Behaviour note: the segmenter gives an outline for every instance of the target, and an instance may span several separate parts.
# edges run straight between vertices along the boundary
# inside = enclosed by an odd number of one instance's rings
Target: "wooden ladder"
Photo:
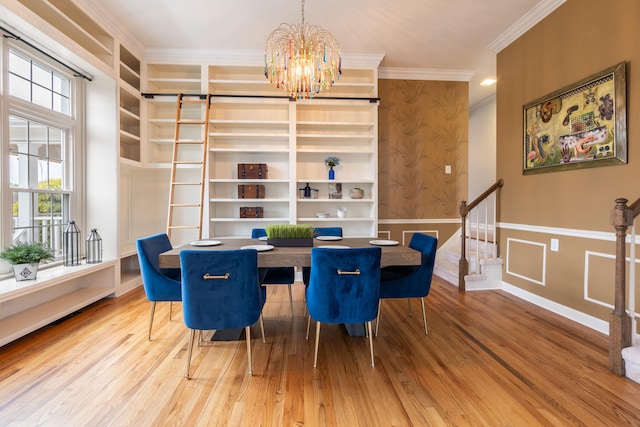
[[[178,94],[176,106],[176,120],[171,171],[171,176],[167,226],[167,234],[174,245],[183,244],[202,238],[202,229],[207,151],[210,105],[210,95],[200,95]]]

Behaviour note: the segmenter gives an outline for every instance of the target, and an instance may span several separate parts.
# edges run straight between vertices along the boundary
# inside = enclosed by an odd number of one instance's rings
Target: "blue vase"
[[[328,179],[330,180],[334,180],[335,176],[335,173],[333,167],[330,167],[328,174]]]

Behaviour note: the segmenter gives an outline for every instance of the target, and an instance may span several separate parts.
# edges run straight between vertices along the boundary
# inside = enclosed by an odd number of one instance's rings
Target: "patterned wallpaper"
[[[461,200],[467,200],[468,190],[468,82],[391,80],[381,79],[379,83],[380,106],[379,111],[379,219],[430,219],[459,218],[459,205]],[[445,174],[445,165],[451,165],[451,174]]]

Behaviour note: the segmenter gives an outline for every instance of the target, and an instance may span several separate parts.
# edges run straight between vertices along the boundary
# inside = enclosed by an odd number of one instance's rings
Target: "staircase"
[[[491,241],[486,242],[467,237],[466,245],[469,250],[468,258],[470,274],[465,276],[465,280],[466,290],[480,290],[501,289],[502,277],[502,267],[503,261],[500,257],[494,258],[485,256],[485,253],[492,254],[495,243]],[[453,285],[458,287],[459,264],[461,247],[460,242],[461,228],[456,233],[437,250],[435,264],[433,273]],[[490,245],[485,249],[485,245]]]

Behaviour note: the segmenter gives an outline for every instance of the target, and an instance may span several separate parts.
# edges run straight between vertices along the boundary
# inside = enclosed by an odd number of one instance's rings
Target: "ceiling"
[[[343,53],[343,64],[347,69],[349,55],[370,54],[383,54],[380,76],[415,79],[454,80],[469,81],[471,107],[495,93],[495,86],[488,87],[480,86],[480,82],[486,78],[495,77],[496,69],[495,60],[497,52],[564,2],[566,0],[307,0],[304,5],[305,22],[323,27],[336,37]],[[213,51],[264,51],[265,38],[281,23],[299,23],[301,19],[301,3],[296,0],[235,0],[231,1],[209,0],[80,0],[88,6],[105,14],[105,19],[115,24],[122,33],[134,34],[137,43],[145,49],[154,48],[165,48]]]

